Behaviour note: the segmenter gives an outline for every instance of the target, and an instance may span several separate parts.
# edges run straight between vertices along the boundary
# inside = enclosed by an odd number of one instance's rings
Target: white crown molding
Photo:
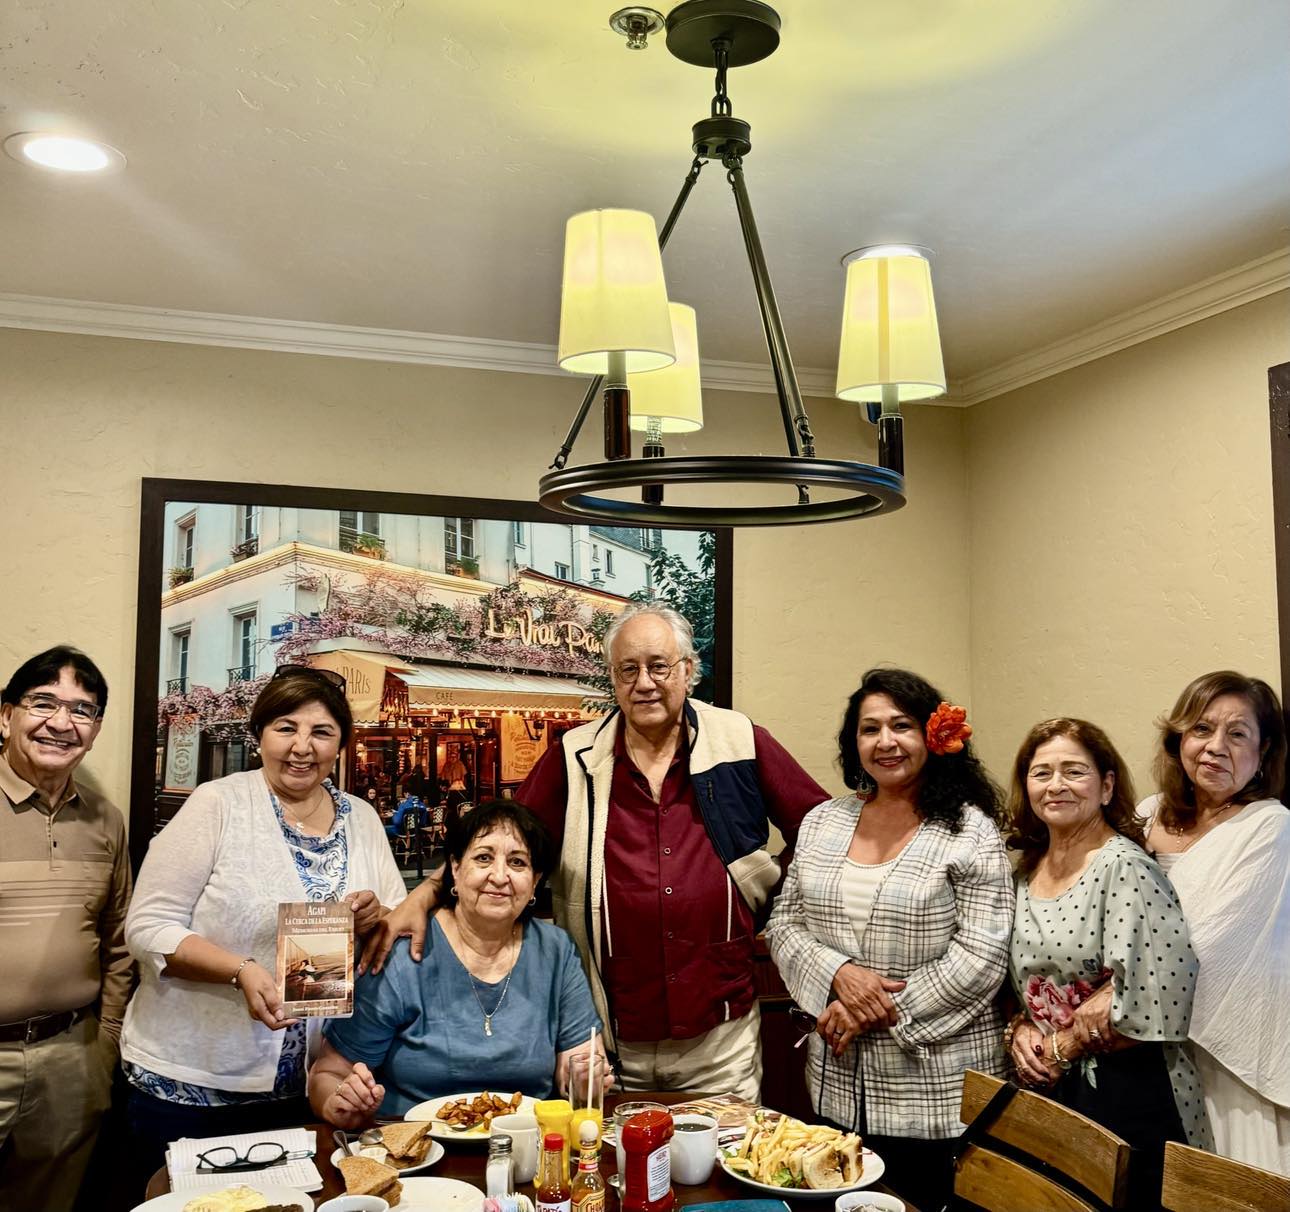
[[[165,309],[0,293],[0,327],[354,358],[579,378],[558,368],[554,346],[500,340]],[[738,362],[704,361],[702,371],[706,388],[772,394],[774,389],[769,366]],[[832,396],[835,374],[828,370],[805,369],[798,372],[800,387],[806,395]]]
[[[1072,336],[1030,352],[952,384],[947,401],[965,408],[1122,350],[1215,315],[1290,288],[1290,248],[1285,248],[1102,322]]]
[[[554,346],[448,335],[206,313],[0,293],[0,327],[264,350],[532,374],[566,376],[555,363]],[[949,395],[931,403],[964,408],[1290,287],[1290,249],[1284,249],[1104,322],[1082,332],[951,384]],[[701,368],[705,389],[773,394],[774,386],[768,365],[705,359]],[[798,368],[799,385],[805,396],[832,398],[836,376],[832,369]]]

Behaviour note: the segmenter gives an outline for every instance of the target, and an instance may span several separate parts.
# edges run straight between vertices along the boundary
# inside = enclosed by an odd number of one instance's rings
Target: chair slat
[[[1056,1182],[1002,1155],[973,1144],[968,1148],[960,1162],[954,1185],[955,1195],[989,1212],[1017,1212],[1023,1208],[1026,1212],[1096,1212],[1096,1208]]]
[[[1290,1178],[1170,1141],[1165,1149],[1162,1205],[1171,1212],[1267,1212],[1274,1209],[1290,1209]]]
[[[1045,1163],[1071,1179],[1112,1208],[1122,1207],[1125,1196],[1130,1147],[1124,1140],[1092,1120],[1034,1092],[1024,1090],[1013,1097],[987,1134]],[[973,1070],[966,1071],[961,1106],[961,1119],[970,1123],[1003,1083],[998,1079]]]

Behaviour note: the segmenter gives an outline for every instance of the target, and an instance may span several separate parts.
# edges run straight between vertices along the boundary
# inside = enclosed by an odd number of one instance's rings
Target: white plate
[[[445,1152],[443,1146],[436,1141],[431,1141],[430,1145],[423,1160],[415,1165],[404,1167],[399,1170],[400,1174],[413,1174],[431,1167],[443,1157]],[[333,1166],[339,1168],[339,1163],[344,1155],[344,1150],[337,1148],[331,1156],[331,1162]]]
[[[399,1204],[392,1207],[390,1212],[477,1212],[485,1195],[484,1191],[461,1180],[433,1177],[415,1177],[402,1180],[402,1198]]]
[[[434,1112],[445,1103],[462,1099],[474,1100],[481,1092],[476,1091],[457,1094],[450,1094],[418,1104],[405,1113],[404,1119],[409,1121],[427,1119],[431,1120],[430,1136],[437,1141],[468,1143],[485,1143],[490,1135],[490,1129],[482,1124],[467,1131],[456,1131],[450,1125],[434,1118]],[[533,1115],[536,1100],[528,1096],[522,1096],[520,1104],[516,1111],[507,1113]],[[490,1091],[499,1097],[508,1098],[513,1091]]]
[[[862,1176],[859,1182],[851,1185],[819,1190],[807,1188],[789,1188],[758,1182],[739,1172],[730,1169],[726,1164],[727,1158],[723,1156],[717,1158],[720,1166],[728,1176],[742,1184],[763,1192],[794,1200],[832,1200],[844,1193],[865,1188],[878,1181],[885,1171],[885,1164],[875,1152],[867,1148],[862,1148]]]
[[[132,1212],[181,1212],[185,1204],[205,1194],[235,1186],[246,1186],[262,1194],[270,1204],[297,1204],[306,1212],[313,1212],[315,1205],[310,1196],[294,1188],[265,1184],[256,1180],[253,1173],[241,1183],[232,1178],[224,1187],[202,1190],[174,1191],[157,1197],[137,1206]]]

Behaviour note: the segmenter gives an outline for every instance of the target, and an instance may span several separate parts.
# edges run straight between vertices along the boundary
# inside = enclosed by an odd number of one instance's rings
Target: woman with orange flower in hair
[[[972,751],[964,710],[948,704],[929,682],[907,670],[873,669],[850,698],[838,739],[843,779],[854,793],[818,805],[803,821],[795,855],[766,930],[772,955],[798,1005],[814,1020],[807,1065],[808,1086],[818,1115],[858,1133],[887,1163],[890,1181],[922,1207],[940,1207],[951,1194],[953,1141],[963,1130],[959,1114],[964,1069],[1004,1075],[998,1042],[1003,1023],[994,998],[1006,974],[1013,905],[1013,877],[997,827],[1003,798]]]

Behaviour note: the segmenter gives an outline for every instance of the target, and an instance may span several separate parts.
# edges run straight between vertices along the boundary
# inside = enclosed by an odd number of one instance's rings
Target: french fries
[[[443,1103],[434,1113],[434,1119],[468,1131],[488,1130],[495,1116],[514,1112],[520,1107],[522,1096],[518,1090],[507,1099],[486,1091],[471,1098],[465,1097]]]
[[[783,1115],[773,1124],[752,1124],[742,1141],[725,1159],[726,1168],[760,1183],[776,1186],[821,1189],[853,1185],[859,1180],[862,1167],[859,1137],[825,1125],[810,1125]]]

